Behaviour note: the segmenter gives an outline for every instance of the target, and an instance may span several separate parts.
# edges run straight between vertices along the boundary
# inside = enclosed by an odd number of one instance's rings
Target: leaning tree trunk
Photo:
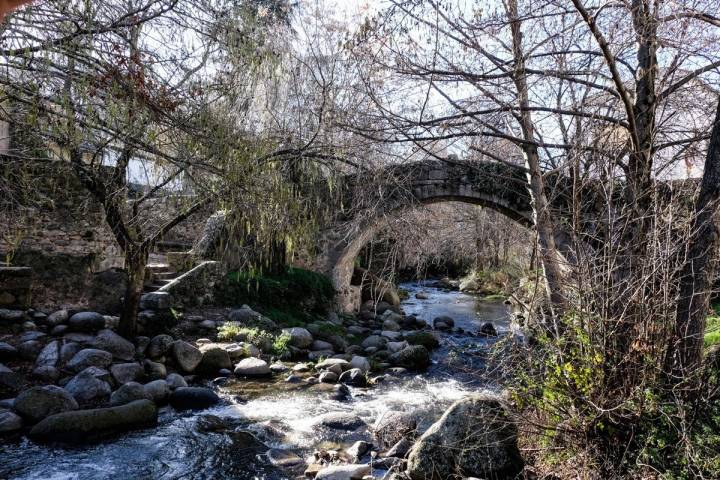
[[[719,101],[704,168],[700,191],[695,203],[695,214],[692,222],[691,237],[688,244],[687,257],[681,272],[679,298],[676,315],[675,332],[677,344],[675,363],[675,377],[682,382],[697,369],[701,362],[706,315],[713,282],[719,244],[719,233],[716,219],[720,202],[720,101]]]
[[[135,336],[137,332],[137,316],[140,299],[143,293],[144,284],[148,257],[148,251],[144,249],[140,249],[133,247],[126,252],[125,265],[128,276],[128,283],[125,293],[122,311],[119,324],[119,333],[124,337],[129,338]]]

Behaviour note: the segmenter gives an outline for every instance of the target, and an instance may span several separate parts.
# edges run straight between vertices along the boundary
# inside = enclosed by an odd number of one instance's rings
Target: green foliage
[[[303,269],[290,267],[284,273],[273,275],[266,275],[255,272],[241,272],[237,271],[229,273],[222,296],[225,303],[235,305],[246,303],[252,305],[257,305],[259,310],[280,325],[288,327],[293,326],[300,326],[313,321],[319,316],[323,315],[331,307],[335,292],[328,278],[320,274]]]
[[[713,307],[714,314],[707,317],[706,322],[706,328],[704,338],[704,344],[706,348],[715,345],[720,344],[720,304],[715,304]]]
[[[290,336],[286,333],[281,333],[277,335],[261,328],[244,326],[236,322],[227,322],[218,329],[218,340],[223,341],[242,341],[247,342],[255,346],[264,352],[281,355],[287,351],[290,339]]]
[[[288,333],[282,333],[275,338],[272,345],[272,353],[278,356],[282,356],[289,351],[289,348],[291,337]]]

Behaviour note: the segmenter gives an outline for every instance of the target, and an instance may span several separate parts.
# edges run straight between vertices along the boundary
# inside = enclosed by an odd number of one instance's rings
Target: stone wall
[[[28,309],[31,305],[31,301],[32,269],[27,267],[0,267],[0,308],[21,309]]]

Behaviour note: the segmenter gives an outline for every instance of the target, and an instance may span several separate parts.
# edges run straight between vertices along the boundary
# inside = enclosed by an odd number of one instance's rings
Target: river
[[[88,479],[200,479],[221,478],[277,480],[295,478],[302,470],[274,466],[268,456],[268,449],[276,457],[289,453],[305,458],[317,449],[345,447],[357,440],[372,440],[367,428],[349,434],[315,428],[313,422],[317,416],[331,412],[354,413],[370,425],[387,411],[398,410],[416,412],[423,426],[428,426],[454,401],[474,391],[494,388],[495,382],[486,370],[485,357],[490,340],[473,335],[482,323],[492,321],[500,334],[510,331],[508,308],[500,302],[489,302],[473,295],[434,288],[416,282],[400,285],[411,294],[401,305],[407,314],[415,314],[431,323],[436,316],[449,315],[465,333],[441,334],[441,346],[433,352],[433,363],[426,373],[408,375],[367,389],[351,388],[352,398],[346,402],[331,400],[317,389],[285,384],[281,376],[273,382],[238,382],[233,386],[221,387],[220,392],[225,400],[221,406],[200,412],[180,414],[168,407],[161,409],[158,427],[128,434],[96,445],[68,448],[39,446],[25,439],[0,445],[0,478],[33,480]],[[419,291],[427,295],[426,299],[414,298]]]

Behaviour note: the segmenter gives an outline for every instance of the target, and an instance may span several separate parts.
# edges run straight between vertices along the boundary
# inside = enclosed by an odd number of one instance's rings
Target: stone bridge
[[[530,227],[534,224],[530,197],[527,187],[526,171],[523,167],[493,162],[448,160],[444,161],[428,161],[390,166],[374,176],[380,180],[376,182],[363,177],[349,178],[348,199],[343,203],[350,206],[347,214],[340,215],[335,225],[323,232],[320,247],[321,252],[315,261],[315,269],[329,276],[338,294],[338,306],[344,311],[351,311],[359,307],[360,289],[351,285],[355,259],[362,249],[384,224],[386,215],[396,210],[424,204],[452,201],[476,204],[499,212],[523,225]],[[364,208],[357,203],[369,205],[382,205],[381,209]]]

